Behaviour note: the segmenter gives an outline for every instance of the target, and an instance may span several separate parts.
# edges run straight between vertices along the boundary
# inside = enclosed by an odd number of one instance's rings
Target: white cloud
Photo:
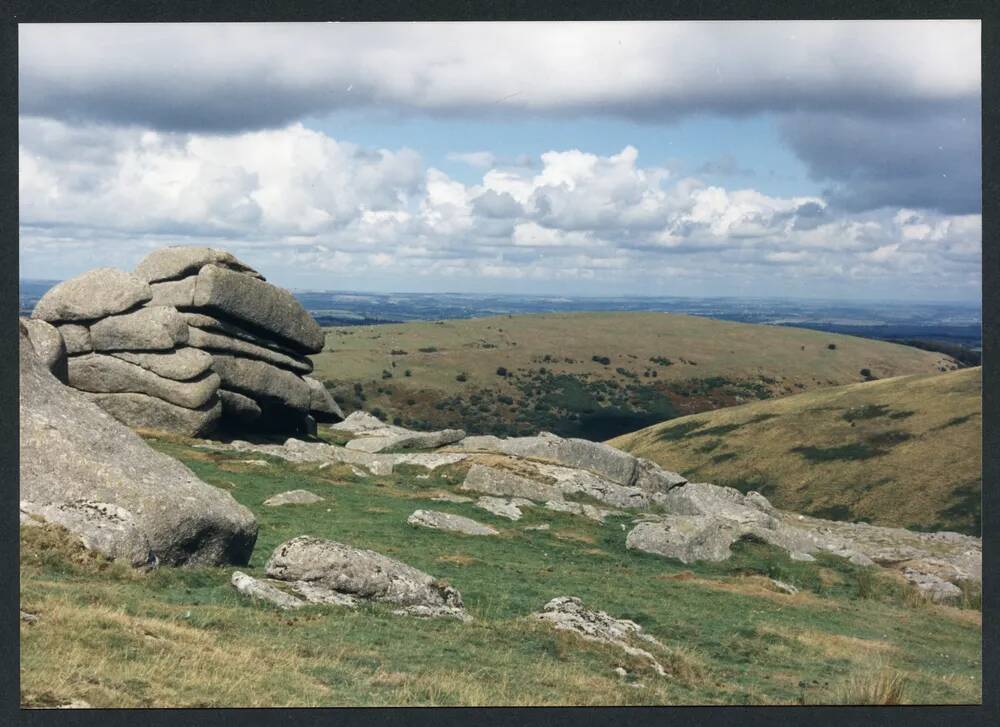
[[[674,178],[666,168],[641,166],[639,151],[629,146],[607,157],[575,149],[544,152],[535,168],[489,169],[478,184],[465,184],[430,166],[409,150],[366,149],[293,124],[285,128],[231,135],[164,133],[104,127],[63,128],[57,121],[22,120],[20,155],[21,273],[29,277],[68,276],[102,264],[130,267],[151,247],[166,244],[205,244],[227,248],[290,285],[348,289],[355,281],[379,279],[384,286],[409,290],[417,279],[476,289],[476,280],[487,277],[498,287],[520,284],[593,286],[595,292],[672,292],[678,284],[706,294],[733,293],[746,286],[799,280],[806,291],[819,284],[894,280],[901,291],[964,285],[979,272],[981,247],[980,215],[950,216],[925,210],[897,209],[858,214],[832,213],[822,197],[771,196],[752,189],[727,189],[690,177]],[[88,152],[73,154],[74,141],[89,139]]]

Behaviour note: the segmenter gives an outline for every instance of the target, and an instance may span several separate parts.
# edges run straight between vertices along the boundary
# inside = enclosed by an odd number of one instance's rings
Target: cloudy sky
[[[101,264],[129,268],[150,249],[168,243],[227,248],[279,283],[293,288],[613,295],[722,295],[977,300],[981,291],[980,30],[978,21],[787,22],[20,25],[20,271],[23,278],[65,278]]]

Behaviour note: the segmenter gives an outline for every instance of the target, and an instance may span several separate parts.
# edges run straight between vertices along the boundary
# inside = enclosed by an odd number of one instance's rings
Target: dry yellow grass
[[[780,508],[842,519],[865,519],[878,524],[976,530],[981,482],[981,367],[940,374],[909,376],[826,389],[679,418],[611,440],[611,444],[702,480],[761,490]],[[868,457],[859,446],[879,451]]]

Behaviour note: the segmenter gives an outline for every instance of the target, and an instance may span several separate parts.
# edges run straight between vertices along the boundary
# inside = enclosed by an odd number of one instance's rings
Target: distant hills
[[[839,520],[863,520],[878,524],[979,534],[981,513],[982,368],[973,368],[940,374],[908,376],[818,390],[771,401],[763,401],[668,421],[612,440],[610,444],[678,470],[690,478],[761,491],[778,507]]]
[[[752,325],[663,312],[539,314],[329,329],[325,351],[313,357],[318,378],[327,380],[346,411],[362,408],[416,428],[462,427],[468,431],[501,434],[532,434],[542,430],[600,441],[678,416],[825,387],[907,374],[939,372],[957,368],[957,362],[948,356],[889,343],[789,327]]]

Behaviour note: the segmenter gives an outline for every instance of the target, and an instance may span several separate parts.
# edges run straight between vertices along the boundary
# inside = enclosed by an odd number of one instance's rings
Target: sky
[[[292,289],[586,295],[759,296],[974,301],[981,298],[981,94],[979,21],[572,22],[553,23],[28,24],[19,26],[19,150],[20,276],[61,280],[102,265],[129,269],[152,248],[173,243],[228,249],[274,282]]]

